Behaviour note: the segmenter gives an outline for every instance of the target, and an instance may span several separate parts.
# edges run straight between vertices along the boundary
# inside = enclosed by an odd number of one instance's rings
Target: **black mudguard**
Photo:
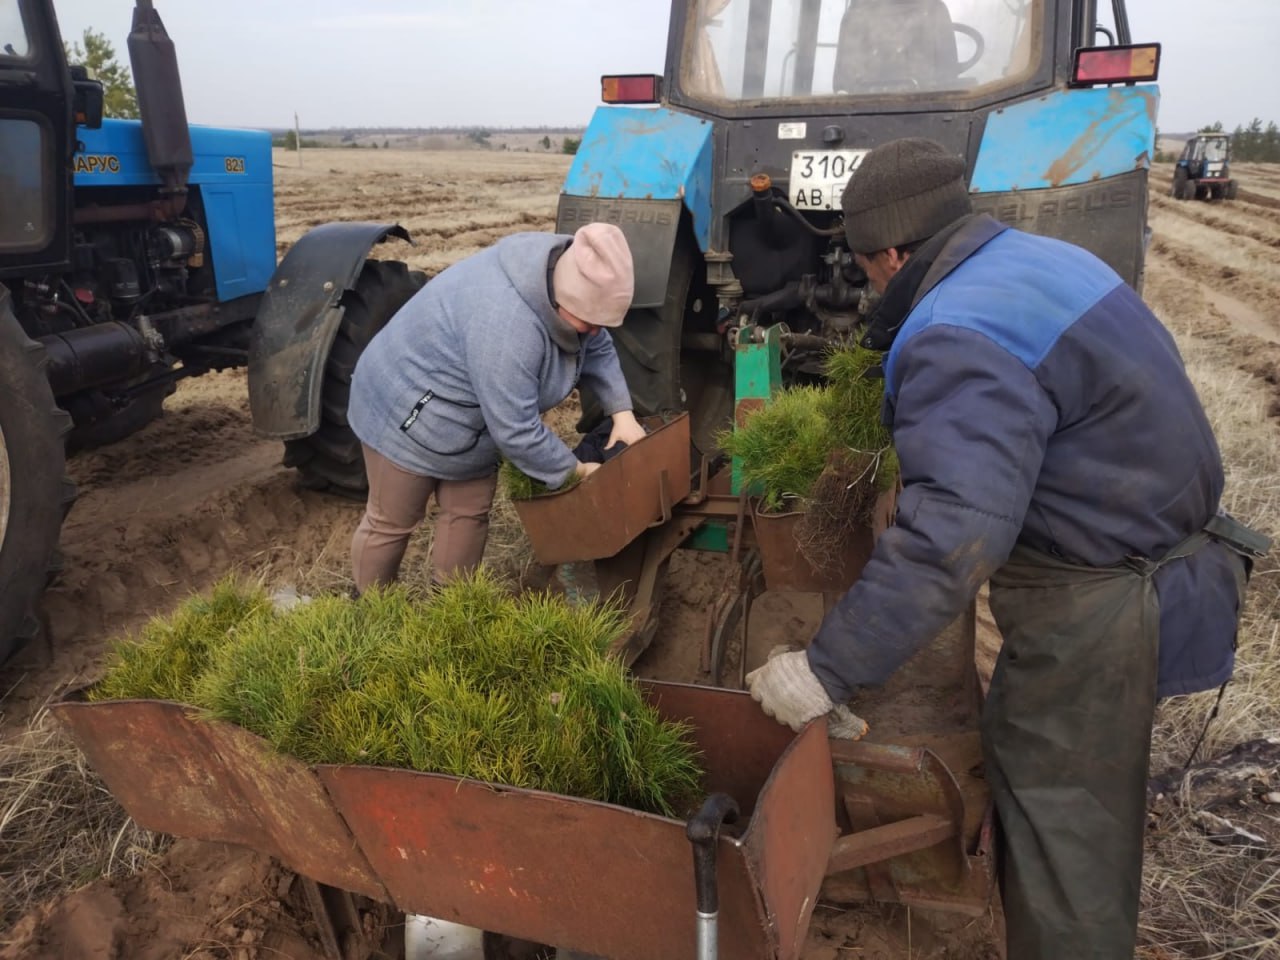
[[[683,208],[681,200],[616,199],[562,194],[559,200],[557,219],[557,233],[571,234],[584,225],[595,222],[612,223],[621,229],[632,252],[635,275],[635,291],[632,302],[633,308],[660,308],[664,304],[670,270]]]
[[[408,232],[400,225],[357,222],[327,223],[309,231],[293,245],[273,275],[252,328],[248,367],[249,398],[254,429],[265,436],[287,441],[308,436],[318,429],[321,417],[321,391],[326,361],[345,310],[341,302],[344,292],[353,286],[373,246],[393,236],[411,242]]]

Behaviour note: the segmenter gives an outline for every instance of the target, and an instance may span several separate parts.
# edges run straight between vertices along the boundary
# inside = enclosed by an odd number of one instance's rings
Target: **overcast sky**
[[[597,103],[601,73],[662,72],[669,12],[667,0],[221,0],[215,3],[155,0],[176,44],[190,119],[198,123],[263,127],[290,126],[296,109],[304,127],[478,125],[585,125]],[[1128,0],[1133,39],[1163,42],[1161,129],[1180,133],[1220,118],[1229,129],[1256,116],[1280,122],[1276,93],[1280,86],[1280,0],[1239,0],[1206,6],[1201,0]],[[78,37],[87,26],[105,32],[124,61],[133,0],[54,0],[64,37]]]

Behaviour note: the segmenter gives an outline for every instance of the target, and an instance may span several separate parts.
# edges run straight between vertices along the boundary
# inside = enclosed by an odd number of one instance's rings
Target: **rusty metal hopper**
[[[797,537],[797,527],[804,515],[801,511],[772,514],[752,510],[753,531],[761,559],[766,589],[780,591],[843,593],[857,580],[871,556],[877,538],[891,525],[896,508],[897,490],[890,490],[880,495],[875,504],[872,523],[858,528],[844,543],[830,564],[824,569],[816,569],[804,555]]]
[[[673,505],[689,495],[691,488],[691,451],[688,413],[682,413],[604,464],[584,481],[569,489],[515,501],[515,508],[532,546],[537,561],[545,565],[613,557],[653,524],[671,519]]]
[[[86,703],[77,692],[49,708],[66,727],[117,800],[139,825],[149,830],[208,841],[236,843],[274,856],[297,872],[325,884],[387,902],[389,896],[373,872],[312,768],[273,749],[266,741],[232,724],[199,721],[191,708],[176,703],[140,700]]]
[[[52,706],[130,815],[143,826],[181,836],[236,843],[268,852],[304,876],[393,903],[404,912],[428,914],[523,938],[621,960],[693,957],[695,904],[692,859],[684,822],[595,802],[402,770],[347,766],[310,767],[276,753],[258,737],[225,724],[199,721],[182,705],[145,701],[86,703],[74,697]],[[691,721],[708,770],[706,788],[735,796],[748,819],[742,834],[720,838],[721,952],[732,960],[794,960],[798,958],[836,834],[835,795],[830,748],[819,723],[797,736],[770,720],[741,692],[654,682],[644,688],[663,716]]]

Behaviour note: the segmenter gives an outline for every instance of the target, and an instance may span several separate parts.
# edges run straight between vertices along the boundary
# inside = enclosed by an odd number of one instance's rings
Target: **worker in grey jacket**
[[[1069,243],[1018,231],[971,210],[962,160],[930,141],[907,138],[870,150],[843,195],[849,248],[881,297],[862,344],[884,352],[885,414],[901,464],[902,485],[896,522],[879,541],[860,579],[829,613],[808,650],[780,653],[748,677],[752,694],[772,716],[797,728],[858,697],[859,688],[879,685],[966,609],[983,583],[990,580],[992,609],[1004,640],[982,715],[984,767],[1002,827],[1002,888],[1010,960],[1132,960],[1137,931],[1150,739],[1156,697],[1208,689],[1228,679],[1249,560],[1266,542],[1219,512],[1224,472],[1214,436],[1172,338],[1131,287],[1097,257]],[[841,729],[866,730],[837,712]]]
[[[507,458],[525,474],[555,489],[574,475],[586,476],[600,465],[580,462],[540,417],[564,400],[580,382],[591,387],[613,423],[608,445],[633,442],[643,437],[608,329],[622,324],[634,292],[634,270],[627,242],[617,226],[590,223],[571,237],[544,233],[515,234],[443,271],[406,303],[365,349],[353,376],[348,415],[351,427],[362,442],[369,481],[368,505],[351,543],[356,590],[395,579],[410,536],[424,517],[429,497],[434,494],[440,508],[432,545],[432,576],[437,583],[475,567],[483,556],[499,458]]]

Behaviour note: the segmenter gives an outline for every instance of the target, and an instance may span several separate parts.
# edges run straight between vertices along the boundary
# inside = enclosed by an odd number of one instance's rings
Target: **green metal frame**
[[[734,421],[737,425],[748,411],[765,403],[782,387],[781,360],[781,329],[777,327],[753,327],[740,330],[735,350],[735,386]],[[726,553],[731,549],[732,539],[726,522],[709,521],[684,542],[683,548]],[[731,463],[731,490],[735,495],[741,492],[741,464],[736,456]]]
[[[781,367],[781,330],[778,326],[762,327],[752,326],[740,331],[735,352],[735,395],[734,416],[735,428],[747,411],[769,401],[782,384]],[[737,495],[741,489],[741,464],[736,456],[732,463],[732,492]]]

